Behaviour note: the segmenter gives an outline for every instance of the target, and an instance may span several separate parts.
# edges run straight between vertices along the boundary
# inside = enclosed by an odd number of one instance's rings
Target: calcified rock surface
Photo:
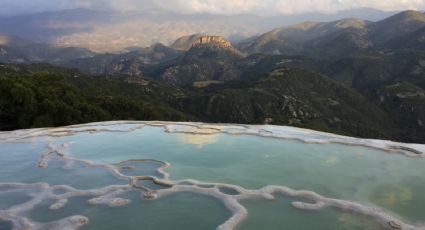
[[[35,167],[48,168],[50,159],[65,161],[65,167],[71,168],[76,163],[108,171],[117,178],[129,182],[123,185],[109,185],[105,187],[94,189],[77,189],[68,185],[50,185],[46,183],[27,184],[23,183],[0,183],[0,191],[31,191],[32,198],[28,201],[13,206],[5,210],[0,210],[0,219],[12,223],[13,229],[19,230],[24,229],[67,229],[71,230],[79,228],[91,221],[86,217],[77,215],[47,223],[37,223],[27,218],[25,214],[47,199],[55,202],[48,208],[52,211],[59,210],[67,205],[69,199],[75,197],[92,197],[86,201],[91,205],[106,205],[112,207],[125,206],[133,201],[121,197],[131,191],[139,191],[142,199],[155,200],[174,193],[183,192],[190,192],[210,196],[221,201],[232,214],[226,221],[217,227],[217,229],[233,229],[247,217],[248,211],[239,201],[251,198],[275,199],[275,195],[280,194],[295,199],[291,206],[299,209],[317,211],[330,207],[338,210],[360,214],[373,218],[383,225],[386,229],[404,229],[421,230],[425,229],[425,225],[416,225],[405,222],[379,208],[347,200],[335,199],[323,196],[313,191],[296,190],[285,186],[269,185],[259,189],[247,189],[236,184],[211,183],[189,179],[181,180],[171,180],[169,174],[165,170],[173,165],[163,161],[152,159],[132,159],[121,162],[109,164],[96,163],[88,160],[73,158],[65,153],[72,143],[57,144],[51,142],[46,148],[45,152],[40,154],[39,161]],[[66,136],[88,132],[128,132],[148,126],[156,126],[163,127],[166,132],[206,135],[222,133],[233,135],[256,135],[265,137],[298,140],[308,143],[322,144],[333,143],[364,146],[384,150],[390,153],[400,153],[410,157],[424,157],[424,145],[397,143],[388,141],[359,139],[302,129],[287,127],[267,126],[223,125],[213,125],[197,123],[138,122],[105,122],[59,128],[49,128],[0,133],[0,142],[29,142],[36,137],[49,137]],[[157,165],[156,172],[158,176],[144,175],[126,175],[124,171],[138,169],[130,163],[147,163]],[[161,187],[161,189],[152,189],[140,184],[141,181],[149,181]],[[117,128],[110,127],[119,124]]]
[[[197,134],[206,135],[223,133],[233,135],[254,135],[264,137],[292,140],[298,140],[306,143],[319,144],[328,144],[333,143],[369,147],[395,153],[401,153],[411,157],[425,157],[425,145],[402,143],[384,140],[366,139],[361,139],[306,129],[284,126],[262,125],[247,125],[225,124],[206,124],[202,123],[186,122],[134,121],[114,121],[110,122],[104,122],[55,128],[45,128],[7,132],[0,132],[0,142],[28,142],[33,138],[47,136],[57,137],[62,136],[71,136],[80,133],[113,132],[130,132],[148,126],[164,127],[166,132],[175,133]],[[120,126],[112,129],[112,125]]]

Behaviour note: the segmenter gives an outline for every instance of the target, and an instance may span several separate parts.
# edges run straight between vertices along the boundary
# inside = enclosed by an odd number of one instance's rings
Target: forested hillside
[[[382,88],[380,93],[390,98],[393,94],[403,90],[403,100],[394,101],[389,99],[381,103],[382,97],[378,95],[371,95],[372,100],[362,94],[316,72],[301,69],[279,68],[260,77],[242,81],[230,81],[220,84],[212,84],[204,86],[192,85],[182,87],[166,84],[150,78],[145,78],[102,76],[89,76],[72,69],[65,69],[46,65],[35,64],[31,65],[2,65],[2,73],[0,77],[0,129],[5,130],[66,125],[109,120],[164,120],[218,122],[231,123],[288,125],[368,138],[381,138],[406,141],[421,142],[424,133],[420,126],[416,126],[415,116],[423,116],[423,110],[412,116],[409,110],[411,104],[421,107],[421,100],[415,101],[411,99],[421,93],[420,89],[406,83]],[[402,106],[406,112],[395,115],[389,111],[396,106]]]

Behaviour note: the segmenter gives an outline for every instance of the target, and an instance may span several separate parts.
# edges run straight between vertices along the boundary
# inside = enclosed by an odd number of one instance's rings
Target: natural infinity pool
[[[218,229],[425,229],[425,161],[423,153],[425,146],[374,140],[364,140],[287,127],[266,126],[218,125],[190,123],[137,122],[110,122],[51,129],[40,129],[0,133],[0,229]]]

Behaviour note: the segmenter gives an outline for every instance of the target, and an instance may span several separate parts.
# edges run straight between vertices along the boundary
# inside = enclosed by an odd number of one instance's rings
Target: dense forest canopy
[[[146,100],[141,97],[132,97],[124,92],[120,93],[108,91],[108,85],[113,85],[121,81],[118,79],[110,80],[106,78],[99,78],[90,82],[89,77],[83,79],[84,83],[84,88],[79,88],[80,77],[68,73],[64,70],[57,71],[44,71],[29,73],[22,73],[0,74],[0,128],[4,130],[52,126],[59,126],[98,121],[113,120],[150,120],[154,119],[163,120],[184,120],[189,118],[185,114],[181,113],[159,103]],[[99,94],[91,92],[89,88],[96,88],[103,93]],[[102,82],[104,89],[100,88],[98,82]]]

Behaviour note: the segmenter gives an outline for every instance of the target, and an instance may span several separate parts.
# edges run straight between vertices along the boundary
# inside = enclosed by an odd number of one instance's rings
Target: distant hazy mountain
[[[327,42],[337,37],[346,32],[353,31],[360,33],[366,29],[366,27],[370,22],[359,19],[351,18],[330,22],[324,23],[309,21],[286,27],[279,28],[261,35],[257,38],[248,40],[240,44],[240,49],[249,53],[253,53],[257,52],[261,53],[280,54],[291,54],[303,52],[308,47],[316,46],[321,43],[321,41]]]
[[[425,46],[423,36],[425,29],[425,14],[415,11],[405,11],[377,22],[373,22],[355,18],[349,18],[328,22],[319,22],[309,21],[289,26],[278,28],[257,37],[253,37],[240,42],[232,42],[221,36],[197,34],[183,36],[175,40],[169,47],[160,43],[144,48],[130,47],[117,54],[108,53],[102,54],[93,53],[87,49],[71,47],[67,48],[43,43],[36,43],[14,36],[0,36],[0,62],[11,63],[25,63],[46,62],[80,69],[92,74],[126,75],[135,76],[150,76],[178,84],[187,84],[196,81],[218,81],[242,78],[242,74],[248,73],[246,69],[258,65],[263,66],[254,70],[256,74],[258,69],[272,70],[274,66],[260,56],[244,58],[248,54],[259,53],[267,55],[302,55],[312,57],[317,57],[337,60],[350,55],[368,55],[374,52],[384,52],[388,49],[419,49]],[[73,18],[75,12],[81,13],[80,20],[95,21],[104,16],[104,13],[88,14],[88,10],[67,11],[63,16],[52,12],[52,18]],[[278,62],[274,63],[275,66],[287,61],[277,58]],[[301,67],[311,67],[308,63],[300,62],[307,66],[297,65]],[[167,14],[159,14],[165,17],[174,17]],[[135,14],[136,19],[141,15]]]
[[[407,33],[413,32],[425,26],[425,15],[423,12],[415,11],[405,11],[370,25],[370,34],[373,39],[378,43],[387,41],[401,36]]]
[[[401,47],[405,40],[410,40],[409,43],[415,46],[419,45],[417,39],[421,32],[417,31],[425,26],[425,14],[417,11],[406,11],[377,22],[366,21],[354,18],[349,18],[331,22],[306,22],[286,27],[282,27],[266,33],[256,38],[250,39],[240,43],[239,48],[243,51],[249,53],[288,54],[311,54],[315,53],[321,55],[325,54],[334,56],[352,54],[363,52],[367,49],[372,50],[375,48],[394,48],[391,46],[397,46]],[[408,33],[410,37],[405,37]]]
[[[50,12],[4,18],[0,18],[0,34],[13,35],[43,43],[51,43],[56,45],[88,48],[94,51],[118,51],[128,47],[146,47],[159,42],[167,45],[180,37],[192,34],[211,34],[223,36],[233,41],[244,39],[267,31],[276,27],[298,23],[306,20],[323,21],[329,21],[347,17],[356,17],[369,20],[379,20],[391,14],[390,12],[385,12],[369,9],[361,9],[342,12],[330,15],[316,13],[288,16],[262,17],[251,15],[236,15],[232,16],[203,14],[192,14],[188,15],[153,9],[136,12],[116,12],[98,11],[83,9],[74,9],[55,12]]]
[[[89,50],[84,48],[74,47],[61,47],[53,45],[42,43],[37,43],[26,40],[18,37],[12,36],[0,36],[0,62],[7,63],[36,63],[45,62],[55,64],[60,64],[65,63],[71,60],[82,58],[91,57],[95,55],[94,53]]]

